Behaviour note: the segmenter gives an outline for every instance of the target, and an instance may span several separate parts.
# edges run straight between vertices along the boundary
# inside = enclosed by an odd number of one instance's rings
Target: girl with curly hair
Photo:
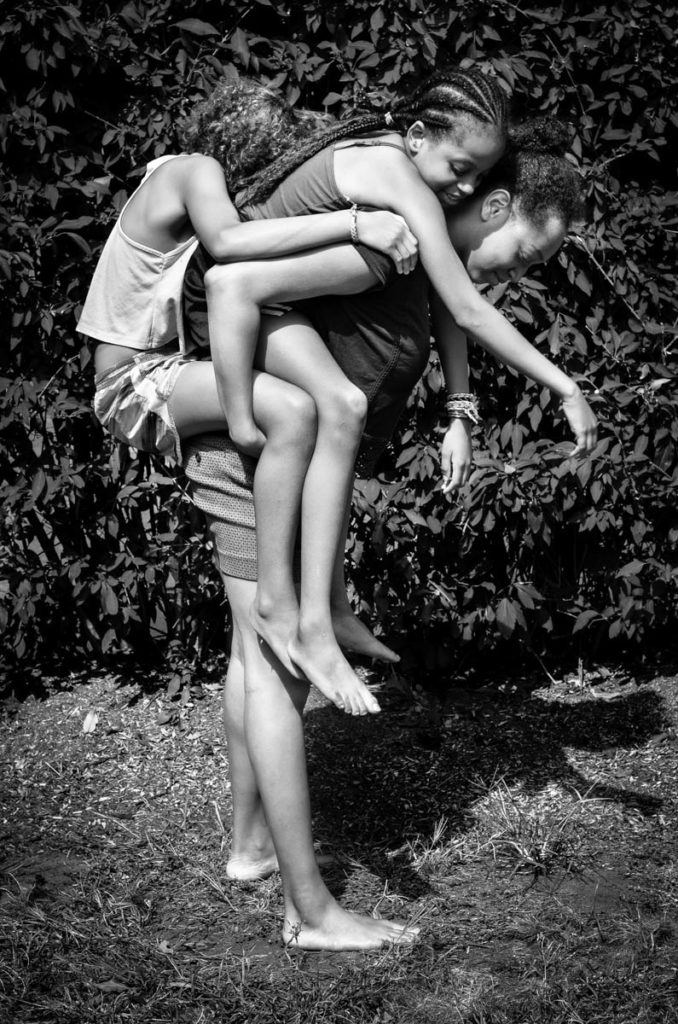
[[[302,137],[302,121],[275,93],[246,81],[226,81],[185,121],[183,138],[185,146],[198,152],[157,158],[148,165],[145,177],[122,210],[99,258],[77,328],[95,342],[96,389],[94,407],[99,420],[113,435],[132,446],[181,459],[181,439],[208,430],[227,428],[221,408],[200,402],[204,371],[186,349],[181,313],[183,278],[188,263],[199,242],[212,260],[220,262],[274,257],[348,239],[354,222],[348,210],[242,224],[227,191],[280,153],[283,141]],[[282,506],[288,494],[293,507],[298,503],[298,486],[287,464],[304,438],[289,435],[284,414],[285,387],[282,382],[274,387],[265,426],[272,447],[262,465],[265,497]],[[417,244],[401,218],[385,210],[362,213],[360,229],[372,247],[393,257],[399,271],[406,274],[413,265]]]

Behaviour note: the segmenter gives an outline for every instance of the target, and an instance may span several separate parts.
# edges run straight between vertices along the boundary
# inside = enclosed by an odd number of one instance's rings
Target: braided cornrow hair
[[[406,97],[395,102],[390,110],[371,111],[338,121],[327,130],[313,132],[304,140],[291,140],[284,153],[269,166],[255,175],[238,197],[236,204],[240,207],[265,200],[281,182],[298,167],[326,147],[345,138],[352,138],[378,131],[391,130],[405,133],[411,124],[419,120],[436,136],[457,131],[471,121],[485,125],[502,139],[506,136],[508,117],[508,98],[496,79],[474,69],[453,69],[432,75]]]
[[[549,217],[555,214],[561,219],[565,228],[569,229],[584,217],[585,210],[582,194],[582,179],[576,169],[565,157],[570,141],[571,132],[565,124],[553,117],[539,116],[526,121],[510,129],[507,153],[489,172],[482,183],[483,195],[495,188],[506,188],[519,208],[520,214],[539,227],[543,227]]]

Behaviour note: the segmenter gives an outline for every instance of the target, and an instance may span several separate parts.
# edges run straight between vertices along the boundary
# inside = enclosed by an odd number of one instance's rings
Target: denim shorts
[[[183,365],[193,361],[192,357],[179,353],[173,347],[141,352],[131,360],[95,376],[94,412],[101,424],[117,439],[141,451],[154,452],[180,462],[182,457],[180,438],[168,405],[168,401],[174,389],[178,375]]]

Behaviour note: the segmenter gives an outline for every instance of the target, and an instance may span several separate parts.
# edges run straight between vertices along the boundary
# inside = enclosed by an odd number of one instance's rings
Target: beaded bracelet
[[[350,209],[351,218],[350,231],[350,238],[353,245],[358,245],[360,240],[359,236],[357,219],[358,211],[358,206],[354,203]]]
[[[446,403],[446,410],[450,419],[467,419],[476,425],[480,423],[480,417],[477,397],[471,393],[456,393],[449,396]]]

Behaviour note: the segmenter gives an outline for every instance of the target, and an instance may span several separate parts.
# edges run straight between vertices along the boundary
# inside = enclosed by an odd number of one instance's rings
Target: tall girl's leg
[[[312,842],[311,817],[304,745],[302,711],[309,687],[287,673],[261,642],[250,623],[249,614],[253,587],[251,582],[226,576],[224,580],[231,610],[242,641],[245,676],[245,735],[252,766],[274,842],[283,882],[285,901],[284,941],[304,949],[363,950],[378,948],[386,944],[410,942],[416,937],[416,929],[409,929],[402,923],[361,916],[343,910],[330,894],[319,873]],[[234,806],[241,799],[237,775],[232,782]]]
[[[345,549],[351,510],[349,501],[345,513],[342,534],[337,550],[332,575],[330,601],[333,630],[338,643],[345,650],[378,659],[394,663],[400,660],[398,655],[375,637],[366,625],[356,617],[348,599],[345,576]]]
[[[233,811],[230,854],[226,867],[226,875],[231,879],[251,880],[265,877],[277,869],[277,859],[246,742],[244,727],[245,702],[243,649],[239,630],[235,625],[223,695],[223,722],[227,741]],[[253,597],[257,585],[252,582],[250,586]]]

